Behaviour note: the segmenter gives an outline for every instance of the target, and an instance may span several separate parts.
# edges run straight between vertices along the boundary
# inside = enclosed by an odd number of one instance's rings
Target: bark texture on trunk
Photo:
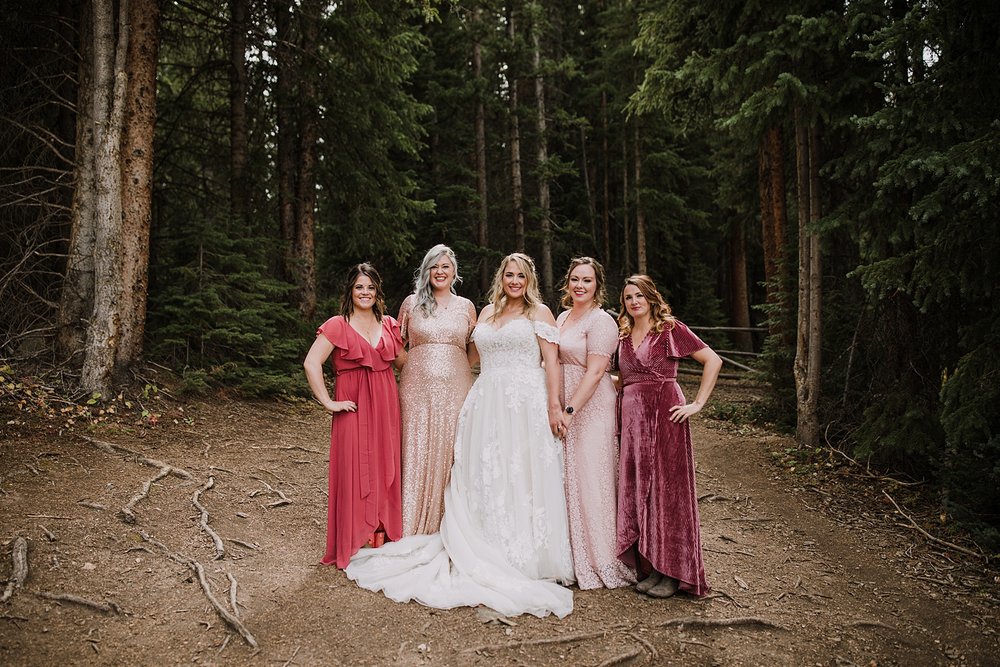
[[[635,185],[634,183],[636,218],[636,236],[637,268],[639,274],[647,274],[646,229],[646,222],[645,213],[641,201],[641,152],[640,145],[641,141],[639,119],[635,118],[633,126],[634,132],[634,171]]]
[[[300,313],[308,320],[314,319],[316,308],[315,243],[316,208],[317,203],[316,182],[316,167],[318,159],[319,119],[319,106],[316,81],[317,75],[319,22],[322,9],[320,0],[304,0],[301,5],[303,75],[301,79],[299,100],[300,118],[299,155],[297,179],[297,212],[293,245],[297,306]]]
[[[542,268],[541,272],[542,292],[545,300],[551,307],[555,304],[553,276],[552,239],[551,220],[550,185],[547,170],[548,157],[546,112],[545,107],[545,79],[541,72],[541,28],[536,20],[531,32],[533,51],[533,67],[534,71],[538,138],[537,155],[539,211],[540,219],[539,223],[542,243],[541,256]]]
[[[229,68],[230,132],[230,212],[232,221],[239,227],[241,233],[246,233],[248,225],[246,214],[248,199],[246,183],[248,157],[247,136],[247,114],[246,105],[247,83],[246,53],[247,37],[247,0],[229,0],[230,13]]]
[[[482,47],[479,36],[482,17],[482,8],[477,8],[474,13],[474,37],[472,54],[473,76],[476,83],[475,116],[475,141],[476,187],[477,192],[476,229],[477,242],[482,252],[488,248],[488,203],[486,161],[485,106],[483,97],[482,64]],[[490,280],[490,268],[484,258],[480,263],[480,286],[483,293],[488,293]]]

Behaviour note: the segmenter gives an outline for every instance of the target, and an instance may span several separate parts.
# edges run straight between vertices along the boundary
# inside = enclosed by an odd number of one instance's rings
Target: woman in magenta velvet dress
[[[648,276],[637,275],[626,279],[621,295],[620,338],[618,357],[621,386],[620,410],[621,428],[617,536],[617,550],[620,559],[643,575],[636,589],[653,597],[666,598],[681,590],[700,597],[709,591],[703,567],[692,443],[688,418],[700,411],[711,394],[722,365],[721,358],[682,323],[672,317],[670,309]],[[696,399],[688,404],[676,379],[679,359],[690,356],[704,366]]]
[[[322,324],[303,364],[313,395],[333,417],[329,463],[329,495],[327,544],[322,563],[345,569],[351,556],[367,543],[378,546],[386,539],[399,540],[402,532],[400,477],[400,415],[397,388],[392,366],[402,349],[402,342],[397,322],[385,313],[380,276],[371,265],[364,263],[351,268],[342,302],[341,313]],[[323,364],[331,355],[335,376],[335,400],[330,397],[323,378]]]

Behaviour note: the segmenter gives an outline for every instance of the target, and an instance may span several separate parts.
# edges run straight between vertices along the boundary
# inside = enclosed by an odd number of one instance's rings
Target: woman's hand
[[[347,400],[345,401],[331,401],[323,405],[330,414],[342,412],[357,412],[357,404],[353,401]]]
[[[549,406],[548,413],[550,428],[554,436],[558,438],[561,438],[565,436],[565,425],[563,421],[563,414],[561,407],[557,405],[555,406]]]
[[[699,412],[703,406],[697,402],[693,402],[685,405],[679,405],[671,407],[668,411],[671,413],[670,420],[675,423],[681,423],[685,421],[690,417]]]

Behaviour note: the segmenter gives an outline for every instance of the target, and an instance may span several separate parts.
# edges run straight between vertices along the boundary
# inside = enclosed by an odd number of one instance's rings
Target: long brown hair
[[[594,301],[600,307],[604,305],[607,296],[606,291],[606,276],[604,268],[596,259],[588,256],[583,256],[572,259],[565,275],[563,283],[560,289],[564,293],[559,304],[565,309],[569,309],[573,303],[570,286],[570,278],[573,271],[576,268],[583,265],[588,265],[593,268],[595,275],[595,290]]]
[[[533,260],[527,255],[519,252],[515,252],[503,258],[494,276],[488,301],[493,305],[494,309],[490,319],[494,320],[502,313],[508,298],[503,288],[503,277],[507,265],[513,261],[520,271],[526,275],[522,313],[529,316],[536,305],[543,303],[538,286],[538,280]]]
[[[384,297],[380,275],[371,264],[364,262],[354,266],[349,270],[340,308],[340,315],[349,320],[354,311],[353,296],[353,288],[360,276],[364,275],[371,280],[376,292],[375,302],[372,309],[377,321],[381,323],[385,310]]]
[[[672,314],[670,307],[657,289],[655,284],[649,276],[637,274],[625,279],[620,295],[620,304],[622,313],[619,317],[619,334],[623,337],[631,333],[635,321],[629,313],[624,301],[624,291],[627,286],[631,285],[635,286],[649,303],[650,308],[651,332],[659,334],[665,329],[673,330],[675,319]]]

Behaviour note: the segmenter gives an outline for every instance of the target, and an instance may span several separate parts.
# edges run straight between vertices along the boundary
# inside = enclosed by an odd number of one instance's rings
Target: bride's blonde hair
[[[494,309],[490,319],[495,320],[503,311],[508,299],[503,287],[503,276],[509,263],[513,262],[520,271],[526,275],[524,292],[522,314],[530,316],[536,305],[543,303],[539,290],[537,276],[533,260],[524,253],[516,252],[503,258],[494,276],[489,297],[489,301]]]

